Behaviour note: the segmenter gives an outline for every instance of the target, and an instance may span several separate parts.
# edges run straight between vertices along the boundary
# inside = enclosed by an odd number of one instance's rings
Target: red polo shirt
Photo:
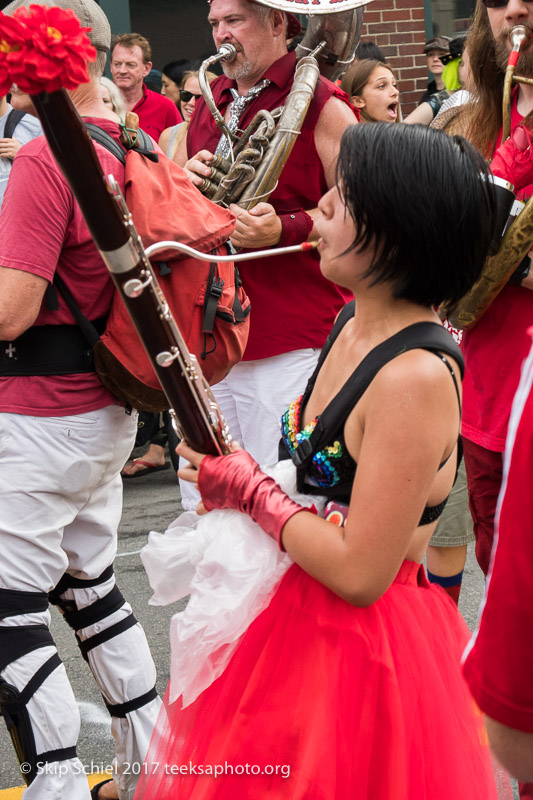
[[[351,298],[351,294],[325,279],[321,274],[318,254],[311,252],[249,261],[239,264],[240,274],[252,305],[250,334],[244,360],[260,359],[303,348],[321,348],[341,307]],[[341,99],[350,107],[346,95],[328,80],[320,77],[300,134],[269,201],[280,215],[315,208],[327,188],[323,167],[317,152],[314,137],[314,130],[323,107],[333,95]],[[274,63],[262,77],[272,81],[248,106],[239,121],[239,127],[244,129],[260,109],[272,110],[283,104],[292,86],[295,67],[295,55],[292,51]],[[189,126],[187,144],[189,158],[203,148],[214,152],[220,137],[220,132],[203,100],[198,100]],[[236,88],[235,82],[223,75],[211,84],[214,100],[222,115],[232,100],[230,88]]]
[[[506,449],[504,475],[499,501],[495,538],[485,597],[478,629],[467,651],[463,671],[472,693],[482,711],[503,725],[533,734],[533,682],[531,678],[531,664],[533,657],[533,594],[531,578],[533,571],[533,494],[531,483],[533,472],[533,346],[528,358],[524,363],[520,383],[512,408]],[[528,332],[529,342],[533,331],[531,327]]]
[[[179,123],[183,121],[182,117],[175,104],[168,98],[160,94],[148,89],[143,83],[143,96],[140,101],[136,104],[132,110],[139,115],[139,126],[152,137],[157,143],[163,130]]]

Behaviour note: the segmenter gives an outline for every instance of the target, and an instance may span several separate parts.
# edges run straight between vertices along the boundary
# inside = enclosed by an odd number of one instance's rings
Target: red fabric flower
[[[17,63],[26,46],[27,37],[24,27],[16,20],[0,12],[0,96],[5,95],[9,90],[13,82],[11,75],[11,67],[13,63]]]
[[[17,9],[11,18],[0,13],[0,93],[9,79],[10,83],[16,83],[21,91],[31,94],[57,91],[62,88],[71,89],[89,81],[86,63],[96,60],[96,51],[86,34],[90,29],[82,28],[74,12],[70,9],[33,5],[29,9],[23,8]]]

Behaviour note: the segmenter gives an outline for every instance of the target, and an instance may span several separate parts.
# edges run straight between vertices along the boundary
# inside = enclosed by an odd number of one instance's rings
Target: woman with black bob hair
[[[460,660],[470,634],[453,601],[440,587],[428,583],[422,562],[425,550],[454,481],[459,456],[462,357],[450,334],[441,326],[433,306],[461,295],[479,275],[489,248],[494,203],[485,163],[467,142],[425,127],[379,124],[351,126],[342,137],[336,184],[320,202],[315,223],[323,274],[353,291],[356,300],[341,311],[303,396],[293,402],[280,423],[287,459],[266,472],[241,448],[224,457],[203,456],[182,443],[177,452],[190,462],[179,475],[198,484],[202,499],[200,518],[194,556],[200,567],[193,581],[186,625],[225,618],[232,629],[201,665],[202,646],[189,653],[171,631],[173,657],[198,676],[209,674],[200,691],[190,693],[190,681],[171,683],[146,764],[226,764],[222,773],[174,774],[144,770],[136,798],[286,798],[290,800],[496,800],[497,795],[482,723],[460,673]],[[244,630],[233,624],[244,606],[237,595],[222,608],[215,596],[227,572],[236,580],[244,573],[243,551],[248,550],[249,567],[265,573],[267,546],[279,572],[268,590],[258,584]],[[220,566],[203,561],[222,536]],[[212,612],[195,620],[196,609],[212,595]],[[212,531],[203,556],[199,556],[204,528]],[[196,593],[203,573],[210,590]]]
[[[374,252],[367,273],[372,285],[389,280],[394,298],[410,300],[422,306],[438,306],[445,301],[457,302],[478,278],[486,257],[490,238],[493,195],[487,185],[488,168],[485,161],[466,139],[459,137],[435,137],[434,132],[421,126],[406,127],[375,123],[371,126],[349,128],[344,137],[337,166],[337,188],[331,192],[341,191],[347,211],[354,221],[356,232],[351,249]]]

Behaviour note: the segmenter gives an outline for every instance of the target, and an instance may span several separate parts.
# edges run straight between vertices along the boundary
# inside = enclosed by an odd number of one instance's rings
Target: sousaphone
[[[313,96],[320,74],[332,81],[345,72],[354,59],[362,28],[364,7],[372,0],[309,0],[305,3],[292,0],[253,0],[265,6],[293,14],[305,15],[308,19],[305,35],[296,49],[297,64],[293,85],[284,106],[269,112],[265,110],[260,111],[245,130],[238,135],[230,132],[223,117],[216,107],[206,74],[210,66],[219,61],[232,61],[237,54],[232,44],[223,44],[217,54],[203,61],[199,73],[199,81],[204,99],[218,127],[231,143],[230,157],[215,156],[211,166],[211,175],[203,181],[200,190],[218,204],[225,205],[234,202],[247,209],[268,198],[276,186],[279,177],[297,139]]]

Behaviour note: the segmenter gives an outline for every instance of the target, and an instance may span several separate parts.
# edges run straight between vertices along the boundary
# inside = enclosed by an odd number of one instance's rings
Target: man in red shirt
[[[280,257],[252,260],[240,265],[241,278],[252,303],[250,336],[244,358],[214,390],[233,435],[261,464],[277,460],[280,417],[291,401],[301,394],[338,311],[350,297],[346,292],[322,277],[316,252]],[[333,185],[336,159],[341,136],[346,127],[358,121],[344,94],[330,82],[320,77],[300,134],[269,202],[262,202],[249,212],[232,203],[230,207],[237,217],[237,224],[231,241],[237,247],[255,249],[302,242],[314,236],[313,229],[319,198]],[[296,54],[287,52],[287,35],[294,35],[298,22],[289,15],[289,28],[286,13],[246,0],[212,0],[208,17],[217,49],[224,43],[232,43],[238,51],[235,61],[223,65],[224,75],[210,84],[217,107],[228,121],[235,98],[248,96],[237,126],[244,130],[259,109],[272,110],[285,102],[293,83]],[[220,133],[205,103],[199,100],[189,126],[188,137],[178,153],[178,158],[197,187],[210,172],[209,165],[219,144]],[[196,498],[183,498],[186,507],[195,507]],[[187,496],[189,484],[181,489]]]
[[[528,255],[476,325],[464,333],[462,344],[466,365],[466,372],[463,384],[463,414],[462,429],[469,498],[476,540],[476,557],[481,568],[487,575],[494,535],[494,522],[503,473],[503,457],[512,402],[520,379],[521,366],[528,353],[530,341],[527,331],[533,320],[533,273]],[[511,47],[510,32],[517,25],[525,26],[529,34],[521,49],[516,71],[520,75],[533,78],[533,5],[522,0],[512,0],[501,6],[487,0],[478,0],[468,39],[468,49],[474,86],[479,87],[474,101],[465,107],[461,117],[466,119],[467,136],[486,158],[491,158],[502,137],[502,95],[505,71]],[[527,114],[533,110],[533,86],[520,83],[514,86],[511,101],[511,133],[515,131]],[[533,194],[533,169],[531,175],[517,187],[519,199],[526,200]],[[520,785],[520,798],[533,798],[533,783]],[[507,174],[507,179],[515,184],[513,174]]]
[[[519,381],[520,367],[528,352],[529,342],[526,331],[533,319],[533,272],[529,272],[530,260],[527,256],[515,275],[496,298],[474,328],[464,333],[463,343],[466,365],[466,374],[463,386],[463,432],[469,496],[476,538],[476,555],[481,568],[486,574],[492,545],[496,504],[501,484],[503,454],[511,405]],[[521,0],[511,0],[501,8],[486,7],[482,0],[478,0],[474,21],[469,34],[469,52],[475,86],[484,87],[478,100],[465,108],[469,125],[467,136],[487,158],[492,156],[494,148],[501,141],[502,107],[501,97],[504,73],[510,49],[509,32],[515,25],[525,25],[530,32],[533,26],[533,6]],[[515,130],[525,115],[533,109],[533,87],[520,82],[513,90],[511,109],[511,131]],[[522,49],[517,66],[517,74],[533,77],[533,39],[530,34]],[[529,185],[518,186],[520,199],[526,200],[531,196],[533,188],[529,179]],[[506,177],[514,184],[513,175]]]
[[[27,800],[49,797],[89,800],[87,777],[75,751],[80,725],[79,709],[50,631],[50,601],[57,605],[76,634],[78,644],[93,673],[109,711],[116,748],[116,781],[96,791],[93,797],[132,800],[137,779],[129,765],[143,761],[160,706],[155,686],[155,669],[144,633],[115,582],[113,567],[122,503],[121,469],[131,449],[136,433],[136,414],[129,414],[101,384],[90,357],[91,351],[64,300],[51,286],[56,275],[62,278],[84,315],[101,327],[111,307],[113,285],[76,202],[43,136],[26,144],[14,162],[0,217],[0,578],[0,706],[9,725],[14,720],[13,740],[21,763],[27,762]],[[97,60],[88,66],[90,81],[69,94],[80,115],[119,139],[119,119],[102,101],[99,87],[111,36],[108,20],[94,0],[42,0],[38,4],[73,9],[83,26],[91,29],[90,38],[97,51]],[[113,173],[123,188],[124,168],[111,153],[95,145],[104,173]],[[31,5],[35,0],[15,0],[4,11]]]
[[[175,104],[168,98],[147,88],[143,82],[152,68],[150,44],[146,38],[136,33],[126,33],[118,36],[114,41],[110,64],[111,74],[114,82],[120,90],[125,101],[127,110],[138,114],[140,126],[157,142],[163,130],[182,121],[182,117]]]
[[[487,717],[486,725],[492,747],[501,763],[518,779],[533,781],[533,682],[531,678],[533,615],[533,593],[531,589],[531,577],[533,570],[533,493],[530,488],[533,472],[533,345],[522,370],[522,377],[513,405],[505,454],[504,479],[499,500],[497,528],[483,609],[478,628],[469,647],[464,664],[464,674],[476,701]],[[528,333],[533,336],[533,327]]]

